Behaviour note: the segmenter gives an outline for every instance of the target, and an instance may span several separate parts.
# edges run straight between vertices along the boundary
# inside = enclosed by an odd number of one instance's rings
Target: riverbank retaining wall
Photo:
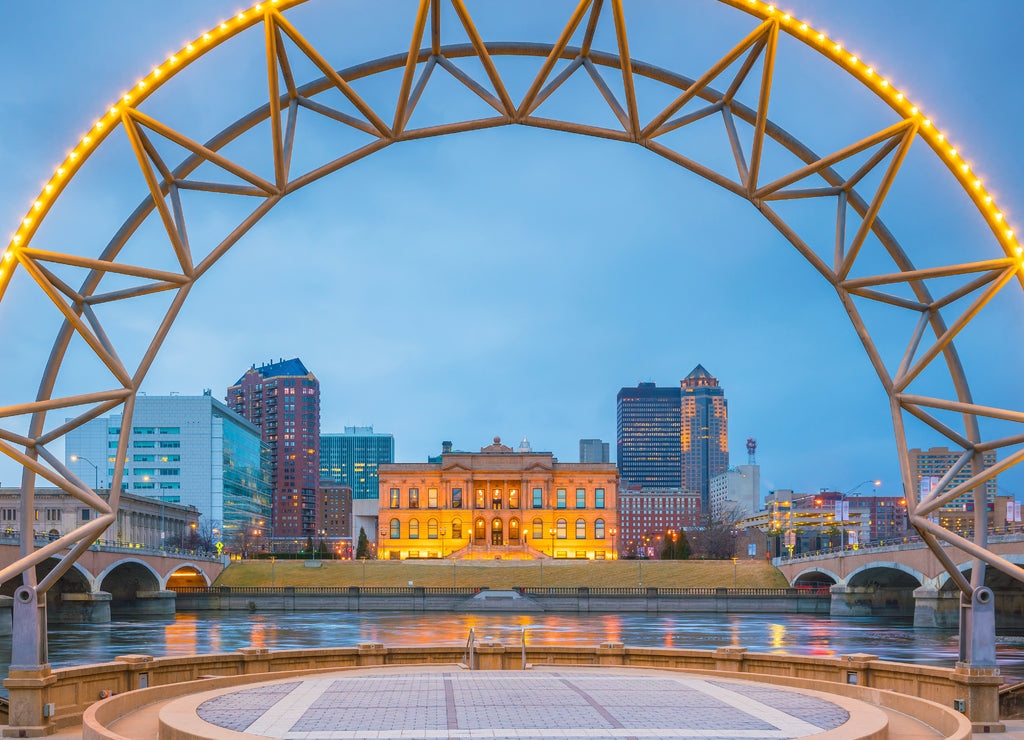
[[[831,602],[828,590],[811,590],[791,588],[588,588],[584,587],[522,588],[506,593],[477,588],[377,587],[353,587],[241,587],[182,588],[177,591],[176,606],[177,611],[381,611],[388,610],[466,612],[471,611],[547,611],[589,613],[661,612],[829,614]],[[510,594],[508,599],[493,598],[502,593]]]

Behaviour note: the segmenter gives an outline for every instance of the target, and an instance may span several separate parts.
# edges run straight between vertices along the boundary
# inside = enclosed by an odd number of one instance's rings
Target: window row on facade
[[[543,488],[538,487],[532,488],[529,498],[524,502],[517,488],[504,489],[500,488],[476,488],[471,508],[462,487],[451,487],[450,501],[444,502],[439,499],[439,490],[435,487],[428,487],[422,495],[419,487],[410,487],[404,492],[399,488],[391,488],[389,492],[389,507],[393,509],[442,508],[460,509],[465,508],[498,510],[527,508],[538,509],[552,508],[559,509],[567,509],[570,500],[567,488],[556,488],[554,506],[545,505]],[[572,501],[575,509],[606,509],[605,488],[595,488],[590,495],[586,488],[576,488]]]
[[[495,540],[495,534],[503,532],[505,525],[502,519],[494,517],[489,526],[483,517],[475,519],[471,532],[464,532],[463,523],[458,519],[452,520],[449,535],[447,527],[439,525],[438,519],[430,518],[423,529],[418,519],[410,519],[403,529],[402,522],[395,517],[390,520],[388,531],[390,539],[435,539],[447,537],[458,540],[470,535],[477,541]],[[563,540],[568,538],[569,531],[567,519],[559,518],[554,524],[545,525],[544,521],[538,518],[533,520],[530,527],[530,538],[537,541],[548,539]],[[604,540],[607,534],[605,520],[600,518],[595,520],[588,535],[588,522],[581,518],[575,521],[573,539],[580,540],[592,539]],[[521,525],[518,519],[511,519],[508,523],[507,539],[514,544],[521,539]],[[499,541],[494,544],[503,544]]]

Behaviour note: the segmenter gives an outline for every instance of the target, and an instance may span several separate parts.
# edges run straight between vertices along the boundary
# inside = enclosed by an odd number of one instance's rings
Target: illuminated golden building
[[[478,453],[443,451],[440,461],[420,464],[384,464],[379,467],[379,557],[388,559],[429,558],[533,559],[546,558],[615,559],[617,472],[615,465],[596,463],[559,463],[550,452],[532,452],[526,439],[516,452],[496,439]]]

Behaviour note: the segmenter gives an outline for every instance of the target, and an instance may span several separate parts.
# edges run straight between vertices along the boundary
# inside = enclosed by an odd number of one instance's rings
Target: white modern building
[[[130,430],[122,488],[130,493],[195,507],[202,516],[200,524],[219,531],[220,539],[229,542],[243,535],[263,537],[269,535],[271,509],[270,486],[266,462],[268,450],[261,438],[259,429],[208,394],[200,396],[137,396]],[[65,465],[86,484],[101,488],[109,487],[113,477],[122,419],[119,414],[93,420],[68,433],[65,445]]]
[[[761,510],[760,487],[760,465],[747,465],[732,466],[725,472],[712,478],[709,487],[709,493],[712,515],[717,519],[726,515],[731,518],[740,519],[751,516]]]

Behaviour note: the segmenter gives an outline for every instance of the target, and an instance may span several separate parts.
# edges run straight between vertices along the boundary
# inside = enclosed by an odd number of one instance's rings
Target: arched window
[[[438,539],[438,521],[435,519],[429,519],[427,525],[427,539]]]
[[[512,518],[509,523],[509,534],[508,536],[510,543],[518,543],[520,538],[520,523],[518,519]]]
[[[480,542],[484,542],[487,536],[486,525],[483,518],[478,518],[474,524],[474,539]]]
[[[565,519],[559,519],[556,523],[556,533],[557,539],[567,539],[567,523]]]
[[[537,517],[532,523],[532,540],[541,540],[545,537],[543,521]]]
[[[595,539],[601,540],[605,539],[605,521],[599,518],[595,521],[594,526],[594,535]]]
[[[459,540],[462,536],[462,525],[460,519],[454,519],[452,522],[452,537]]]
[[[578,540],[582,540],[586,539],[586,521],[581,518],[576,520],[576,527],[575,538]]]
[[[411,519],[409,522],[409,539],[419,539],[419,523],[417,519]]]
[[[400,522],[398,518],[394,518],[390,520],[390,539],[400,539]]]

